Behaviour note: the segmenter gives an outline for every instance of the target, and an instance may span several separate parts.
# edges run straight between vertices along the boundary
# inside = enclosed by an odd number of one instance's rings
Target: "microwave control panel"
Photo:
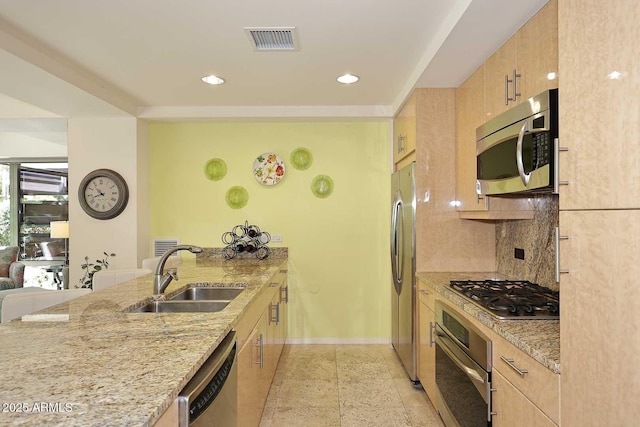
[[[535,166],[535,170],[550,163],[552,146],[550,132],[541,132],[533,134],[533,163]]]

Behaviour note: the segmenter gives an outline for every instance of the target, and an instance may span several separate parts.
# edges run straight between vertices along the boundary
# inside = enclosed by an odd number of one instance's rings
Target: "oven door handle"
[[[445,339],[450,342],[450,340],[444,333],[440,332],[436,332],[436,344],[439,344],[441,348],[446,354],[456,365],[459,368],[473,381],[480,384],[485,384],[485,381],[482,377],[476,370],[469,367],[465,365],[463,361],[461,361],[449,347]]]

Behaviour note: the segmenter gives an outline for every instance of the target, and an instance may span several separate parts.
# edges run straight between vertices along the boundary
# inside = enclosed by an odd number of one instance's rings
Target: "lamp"
[[[63,238],[65,245],[65,266],[68,266],[68,257],[67,240],[69,237],[69,221],[52,221],[50,224],[50,238]]]

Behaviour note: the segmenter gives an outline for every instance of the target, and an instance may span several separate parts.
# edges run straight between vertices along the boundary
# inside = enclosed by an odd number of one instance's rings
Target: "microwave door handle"
[[[526,174],[524,170],[523,157],[523,152],[522,154],[523,146],[523,141],[524,135],[528,129],[528,121],[525,121],[520,130],[518,137],[516,149],[516,159],[518,171],[520,177],[526,188],[529,183],[530,178],[530,174]]]

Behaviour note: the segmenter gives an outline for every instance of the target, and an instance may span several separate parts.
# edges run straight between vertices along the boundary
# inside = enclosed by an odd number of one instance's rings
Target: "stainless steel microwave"
[[[558,89],[551,89],[529,99],[490,120],[476,130],[477,179],[476,188],[478,194],[489,195],[499,195],[521,193],[557,192],[558,177],[557,172],[558,134]]]

